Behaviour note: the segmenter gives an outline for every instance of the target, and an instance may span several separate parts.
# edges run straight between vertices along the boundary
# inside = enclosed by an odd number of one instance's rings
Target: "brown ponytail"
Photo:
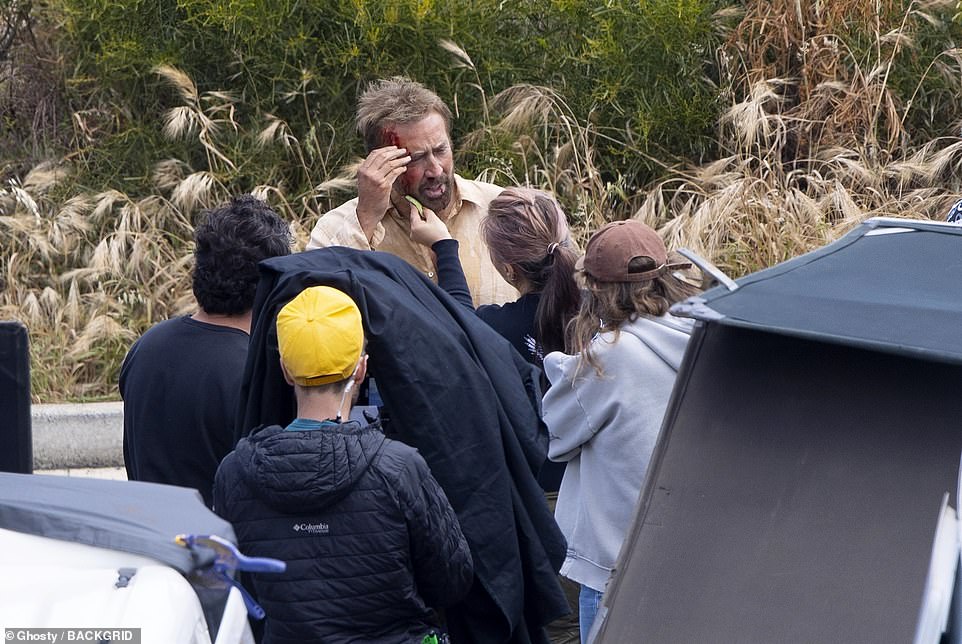
[[[527,188],[507,188],[489,205],[488,214],[482,224],[482,231],[493,262],[498,266],[514,266],[533,291],[541,294],[534,324],[535,338],[544,353],[565,349],[565,326],[577,311],[580,294],[574,278],[575,264],[578,254],[570,239],[566,217],[557,202],[547,193]]]

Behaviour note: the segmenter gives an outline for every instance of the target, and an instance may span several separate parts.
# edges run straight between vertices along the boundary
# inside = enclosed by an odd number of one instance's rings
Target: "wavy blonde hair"
[[[644,315],[655,317],[663,316],[673,304],[700,292],[699,288],[668,272],[651,280],[636,282],[598,282],[584,272],[586,288],[582,295],[580,308],[567,327],[567,341],[571,352],[581,354],[582,361],[591,365],[600,376],[601,368],[591,351],[591,342],[598,333],[609,331],[614,333],[617,341],[621,326]],[[649,257],[639,257],[630,261],[629,272],[642,272],[656,268],[654,261]]]

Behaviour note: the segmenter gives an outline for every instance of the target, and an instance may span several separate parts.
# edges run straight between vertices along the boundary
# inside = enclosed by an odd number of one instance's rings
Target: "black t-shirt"
[[[539,343],[534,339],[534,320],[540,300],[540,293],[527,293],[514,302],[497,305],[483,305],[477,309],[477,315],[503,337],[510,341],[516,350],[529,362],[542,369],[543,362],[543,353]]]
[[[121,368],[119,387],[124,403],[124,457],[128,479],[191,487],[199,490],[208,506],[212,504],[212,489],[215,472],[220,461],[232,448],[234,422],[249,343],[249,335],[239,329],[201,322],[185,316],[161,322],[150,329],[130,348]]]

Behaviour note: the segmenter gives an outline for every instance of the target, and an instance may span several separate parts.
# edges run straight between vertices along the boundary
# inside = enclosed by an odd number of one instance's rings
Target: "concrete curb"
[[[57,469],[123,467],[123,402],[102,403],[68,404],[44,404],[32,405],[31,414],[33,457],[33,467],[35,471]]]
[[[34,471],[109,468],[124,467],[123,454],[123,402],[107,402],[101,403],[67,404],[36,404],[31,407],[33,466]],[[375,415],[378,408],[358,406],[352,410],[352,418],[362,419],[365,411]]]

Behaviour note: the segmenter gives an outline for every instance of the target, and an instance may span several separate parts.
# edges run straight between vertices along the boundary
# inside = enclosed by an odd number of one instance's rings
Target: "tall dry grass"
[[[66,186],[71,186],[70,164],[43,164],[32,169],[21,181],[11,180],[0,189],[0,272],[4,286],[0,300],[0,318],[20,320],[29,329],[33,396],[36,401],[115,399],[120,363],[131,343],[153,323],[194,310],[190,286],[194,224],[200,211],[223,202],[231,196],[230,175],[244,160],[230,156],[229,138],[238,134],[234,97],[217,91],[199,95],[190,78],[170,67],[157,69],[178,91],[182,102],[167,113],[165,135],[190,142],[203,153],[204,165],[196,169],[180,159],[165,159],[155,165],[151,178],[156,194],[136,200],[116,190],[62,197]],[[270,201],[290,219],[293,234],[303,247],[309,232],[318,211],[287,202],[281,185],[261,184],[251,192]],[[262,145],[289,145],[275,136]]]
[[[863,85],[825,81],[807,102],[792,102],[789,96],[797,96],[800,79],[772,79],[755,82],[745,98],[731,105],[719,121],[719,136],[730,153],[711,163],[696,167],[669,167],[663,180],[637,190],[620,177],[604,177],[596,164],[594,139],[602,135],[589,124],[580,124],[549,88],[521,86],[508,89],[494,98],[495,123],[466,142],[477,146],[484,137],[509,137],[517,154],[513,165],[500,158],[483,177],[502,185],[521,184],[538,186],[556,193],[565,206],[579,241],[583,243],[591,233],[606,221],[635,217],[659,229],[672,247],[690,247],[735,277],[772,265],[831,242],[865,219],[875,216],[942,219],[962,191],[962,138],[946,136],[914,146],[879,147],[876,140],[852,138],[843,127],[826,128],[805,143],[810,156],[798,155],[798,131],[809,126],[815,112],[824,112],[827,92],[832,94],[831,103],[850,107],[858,120],[876,104],[885,87],[870,91]]]
[[[787,112],[783,93],[792,90],[792,80],[759,81],[748,98],[730,107],[720,123],[727,138],[734,142],[732,153],[706,166],[677,171],[647,191],[646,199],[635,216],[660,227],[671,245],[690,247],[736,277],[769,266],[833,241],[867,218],[878,216],[941,220],[962,189],[962,139],[956,137],[936,139],[906,150],[888,148],[880,155],[871,141],[849,141],[847,145],[821,139],[812,142],[811,156],[785,159],[794,144],[791,134],[798,126],[799,117]],[[878,97],[861,87],[832,87],[840,101],[868,109]]]
[[[167,199],[155,197],[135,202],[115,191],[71,197],[61,204],[50,195],[66,177],[64,171],[42,166],[31,171],[20,185],[10,184],[0,192],[0,242],[6,251],[0,260],[5,287],[0,302],[0,316],[23,321],[30,333],[33,391],[36,400],[97,399],[116,396],[115,382],[120,362],[130,343],[152,322],[184,310],[189,306],[189,243],[193,223]]]
[[[690,247],[736,277],[760,269],[831,242],[863,220],[875,216],[941,219],[962,191],[962,54],[953,46],[937,54],[910,83],[913,90],[907,97],[894,83],[897,75],[904,86],[908,72],[898,66],[905,59],[924,61],[919,34],[952,16],[952,0],[841,0],[829,3],[816,0],[753,0],[739,10],[724,8],[716,18],[720,29],[728,29],[726,46],[717,52],[720,95],[730,101],[718,124],[719,159],[701,166],[680,166],[663,161],[667,176],[650,186],[632,186],[619,176],[604,176],[596,157],[599,137],[614,140],[630,154],[643,155],[627,132],[598,132],[590,117],[578,119],[552,89],[526,85],[509,88],[493,98],[491,124],[467,139],[468,148],[485,150],[485,140],[508,140],[516,154],[512,160],[494,158],[487,178],[504,184],[525,183],[550,189],[560,196],[582,241],[603,222],[635,216],[660,229],[671,245]],[[931,137],[909,129],[922,92],[931,84],[954,96],[956,122],[932,125],[955,136]],[[855,39],[850,25],[866,26],[859,52],[843,36]]]
[[[644,202],[635,215],[661,228],[670,244],[690,247],[736,276],[758,270],[831,242],[865,219],[875,216],[941,219],[962,191],[962,100],[962,55],[953,46],[935,55],[918,76],[909,77],[905,61],[924,61],[919,40],[923,28],[943,28],[942,20],[952,16],[955,3],[948,0],[840,0],[832,3],[813,0],[757,0],[750,3],[718,55],[723,89],[732,102],[719,121],[718,139],[726,153],[712,164],[676,170],[645,192]],[[955,122],[933,123],[916,116],[919,94],[932,84],[953,97],[945,105],[955,105]],[[873,26],[864,34],[861,53],[840,35],[853,25]],[[928,137],[929,127],[953,135]],[[915,88],[907,97],[895,80]]]

